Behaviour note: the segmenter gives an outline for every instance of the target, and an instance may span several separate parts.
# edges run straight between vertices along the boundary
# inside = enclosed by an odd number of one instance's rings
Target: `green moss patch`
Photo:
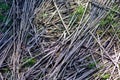
[[[10,6],[5,3],[0,3],[0,10],[8,11],[6,10],[10,9]]]

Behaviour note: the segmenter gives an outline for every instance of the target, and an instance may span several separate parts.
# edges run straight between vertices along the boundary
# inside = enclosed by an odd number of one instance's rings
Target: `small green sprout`
[[[83,15],[85,8],[81,5],[77,7],[75,13],[81,16]]]
[[[31,58],[33,59],[24,58],[26,59],[23,59],[23,62],[25,62],[24,66],[29,67],[33,66],[36,62],[36,59]]]
[[[109,79],[110,75],[111,74],[107,73],[101,76],[101,78],[102,80],[106,80]]]
[[[113,23],[114,20],[113,15],[114,14],[111,14],[109,15],[104,19],[101,20],[100,25],[100,26],[104,26],[108,24]]]
[[[90,69],[92,69],[96,67],[96,65],[93,61],[93,63],[89,63],[87,67]]]
[[[85,8],[84,6],[80,5],[80,7],[79,5],[71,15],[72,17],[73,15],[77,17],[76,21],[78,21],[82,18]]]
[[[116,13],[112,11],[109,11],[108,15],[103,19],[100,21],[100,26],[104,26],[103,27],[108,24],[111,25],[115,26],[116,24],[117,26],[118,22],[117,23],[115,19],[116,17]],[[112,8],[114,9],[118,10],[116,9],[119,7],[114,7],[116,8]]]

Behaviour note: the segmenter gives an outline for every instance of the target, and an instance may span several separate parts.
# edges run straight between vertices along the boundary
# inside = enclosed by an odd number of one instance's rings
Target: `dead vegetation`
[[[5,21],[2,22],[0,27],[1,31],[0,38],[0,80],[108,80],[120,80],[120,22],[120,4],[119,0],[118,1],[110,0],[13,0],[11,4],[12,4],[8,14],[6,17]]]

